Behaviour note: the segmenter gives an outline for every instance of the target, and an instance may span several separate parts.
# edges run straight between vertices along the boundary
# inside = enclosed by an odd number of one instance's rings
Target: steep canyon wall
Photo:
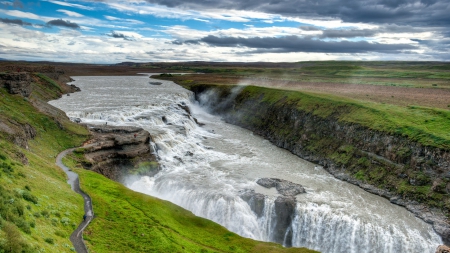
[[[198,101],[203,105],[209,107],[212,112],[222,115],[227,122],[249,129],[280,147],[288,150],[302,158],[322,166],[329,172],[338,178],[359,186],[368,191],[388,199],[395,204],[403,206],[428,223],[432,224],[437,233],[441,235],[446,244],[450,243],[450,227],[447,216],[450,205],[449,199],[450,187],[450,151],[420,144],[411,140],[407,137],[379,131],[358,124],[341,121],[337,117],[338,111],[331,113],[326,118],[314,113],[298,109],[297,101],[288,100],[288,90],[285,97],[280,99],[271,99],[269,89],[260,88],[260,92],[250,92],[243,87],[200,85],[192,85],[185,87],[195,92]]]

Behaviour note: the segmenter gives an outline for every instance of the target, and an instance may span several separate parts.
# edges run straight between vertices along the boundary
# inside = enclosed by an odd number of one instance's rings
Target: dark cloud
[[[57,20],[52,20],[48,22],[47,21],[47,26],[56,26],[65,27],[73,29],[78,29],[81,27],[77,24],[69,21],[68,20],[56,19]]]
[[[309,26],[300,26],[299,28],[304,31],[318,31],[322,30],[317,27],[308,25]]]
[[[271,52],[275,53],[298,52],[310,52],[333,53],[366,53],[370,52],[387,53],[398,53],[407,50],[415,49],[415,46],[406,44],[389,44],[371,43],[364,41],[359,41],[355,42],[349,41],[325,41],[314,39],[310,37],[287,36],[281,37],[255,37],[251,38],[231,37],[217,37],[211,35],[198,40],[211,46],[222,47],[243,47],[255,49],[252,53],[266,53]],[[186,41],[186,43],[190,43],[190,41]]]
[[[361,30],[355,30],[324,30],[322,36],[320,37],[325,38],[345,38],[364,37],[372,37],[378,33],[378,31],[376,30],[365,29]]]
[[[22,26],[26,25],[24,26],[30,26],[33,24],[26,22],[25,22],[19,19],[12,19],[4,18],[0,18],[0,22],[8,24],[13,24]]]
[[[125,40],[132,41],[136,40],[133,37],[127,36],[121,33],[119,33],[115,31],[111,31],[110,33],[106,34],[107,36],[115,38],[121,38]]]
[[[433,51],[438,52],[450,52],[450,39],[446,38],[448,39],[431,40],[427,40],[413,39],[410,40],[417,42],[420,45],[428,47],[433,49]]]
[[[363,22],[393,24],[409,24],[413,23],[420,26],[437,25],[450,25],[450,16],[448,13],[450,6],[450,1],[446,0],[322,0],[319,2],[316,0],[248,0],[244,1],[240,0],[215,1],[207,0],[146,0],[150,3],[164,5],[170,7],[176,7],[201,10],[208,9],[218,9],[249,10],[295,17],[320,17],[339,18],[345,21],[352,22]]]
[[[183,43],[184,42],[177,40],[175,40],[171,42],[171,44],[178,45],[182,45]]]

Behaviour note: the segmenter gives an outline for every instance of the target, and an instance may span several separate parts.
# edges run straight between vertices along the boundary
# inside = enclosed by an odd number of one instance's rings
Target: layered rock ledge
[[[151,137],[149,133],[141,128],[126,126],[88,125],[88,128],[93,137],[83,145],[83,152],[85,157],[88,162],[85,167],[103,175],[113,180],[121,182],[126,176],[131,174],[153,176],[159,171],[159,166],[150,144]]]

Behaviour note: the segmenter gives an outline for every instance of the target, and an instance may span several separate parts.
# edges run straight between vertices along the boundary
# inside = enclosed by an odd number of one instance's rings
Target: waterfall
[[[334,178],[321,168],[303,160],[284,150],[278,148],[247,130],[227,124],[218,117],[210,114],[194,102],[192,93],[168,81],[162,81],[162,85],[148,85],[148,77],[75,77],[75,84],[83,90],[50,103],[64,110],[70,118],[77,118],[86,123],[116,125],[129,125],[141,127],[150,132],[162,169],[155,177],[132,178],[124,184],[131,189],[170,201],[191,211],[196,215],[215,221],[242,236],[258,240],[278,242],[286,246],[306,247],[324,252],[344,252],[348,253],[373,252],[433,252],[442,241],[431,227],[401,207],[392,204],[382,198],[368,193],[357,187]],[[275,191],[257,185],[256,181],[263,177],[276,177],[303,185],[307,192],[292,198],[285,198]]]

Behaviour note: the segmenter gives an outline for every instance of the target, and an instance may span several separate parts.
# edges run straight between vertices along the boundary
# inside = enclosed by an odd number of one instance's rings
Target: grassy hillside
[[[83,128],[62,117],[58,118],[44,114],[34,107],[32,103],[44,103],[43,98],[38,95],[43,89],[48,89],[46,83],[41,83],[37,75],[32,75],[37,80],[33,84],[35,92],[28,98],[7,93],[5,89],[0,88],[0,224],[0,252],[72,252],[72,245],[68,238],[83,216],[83,199],[72,191],[66,181],[66,176],[55,164],[55,157],[61,151],[67,148],[79,145],[87,138],[87,131]],[[27,136],[22,133],[24,129],[34,129],[36,136]],[[55,87],[50,98],[56,98],[58,93]],[[16,145],[20,143],[23,147]]]
[[[266,101],[270,103],[283,102],[296,105],[297,109],[325,118],[332,115],[340,121],[359,124],[372,129],[394,134],[402,135],[427,146],[432,146],[446,149],[450,149],[450,111],[440,109],[415,106],[403,107],[393,105],[368,102],[341,98],[329,95],[313,94],[305,92],[285,91],[285,90],[248,86],[242,91],[251,97],[257,97],[264,93],[262,101]]]
[[[79,162],[83,159],[79,153],[64,159],[64,163],[73,168],[80,175],[80,180],[83,190],[91,196],[94,206],[95,218],[85,232],[85,238],[90,252],[210,252],[294,252],[303,253],[316,252],[303,248],[284,248],[280,245],[272,243],[261,242],[241,237],[219,225],[209,220],[197,217],[190,212],[166,201],[132,191],[120,184],[110,180],[99,174],[82,169]]]

